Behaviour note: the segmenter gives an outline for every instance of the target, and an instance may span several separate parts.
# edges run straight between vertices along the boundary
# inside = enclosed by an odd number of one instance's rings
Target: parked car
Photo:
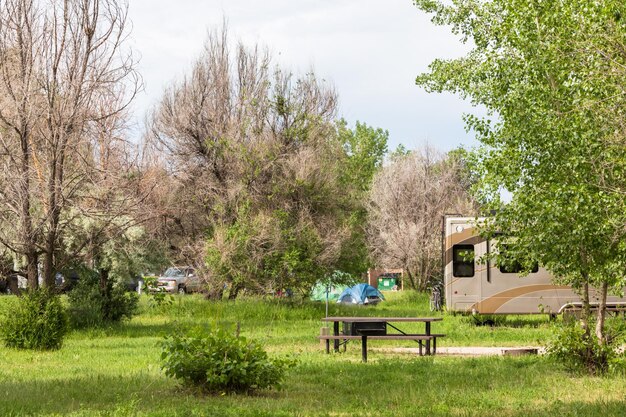
[[[66,270],[62,272],[57,272],[55,278],[55,285],[57,289],[60,293],[67,293],[74,289],[80,280],[80,276],[76,270]]]
[[[7,276],[0,276],[0,293],[5,294],[19,294],[20,291],[26,288],[27,283],[26,278],[17,274],[13,273]]]
[[[201,291],[202,287],[201,279],[196,274],[194,268],[186,266],[187,267],[170,267],[157,279],[156,288],[152,291],[164,291],[170,293],[177,293],[182,294]]]

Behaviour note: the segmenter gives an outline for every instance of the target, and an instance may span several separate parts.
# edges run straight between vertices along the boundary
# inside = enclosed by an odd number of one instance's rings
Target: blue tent
[[[361,283],[349,288],[342,292],[338,299],[337,303],[356,304],[375,304],[385,299],[382,293],[375,288],[367,284]]]

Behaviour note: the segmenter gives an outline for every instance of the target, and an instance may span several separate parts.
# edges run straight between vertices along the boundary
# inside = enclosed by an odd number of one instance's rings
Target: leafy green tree
[[[344,119],[337,122],[338,137],[347,157],[343,174],[343,181],[355,185],[356,192],[365,193],[370,189],[373,177],[376,171],[381,168],[385,154],[387,153],[387,144],[389,136],[388,131],[378,128],[368,126],[364,123],[356,122],[354,129],[350,129]]]
[[[404,157],[410,154],[411,152],[410,150],[406,148],[403,144],[399,144],[394,150],[390,152],[389,157],[390,160],[393,160]]]
[[[388,131],[378,128],[370,127],[364,123],[356,122],[354,129],[350,129],[345,120],[341,119],[337,124],[338,139],[345,153],[346,157],[342,159],[343,163],[341,182],[345,184],[344,190],[352,190],[351,198],[351,204],[356,206],[347,220],[351,235],[349,240],[351,243],[343,246],[338,269],[350,273],[354,276],[358,276],[370,266],[369,251],[367,244],[366,228],[368,216],[366,205],[368,194],[371,188],[374,176],[381,168],[388,149],[387,145],[389,136]]]
[[[606,298],[609,291],[620,292],[624,286],[626,206],[624,202],[626,163],[624,112],[626,102],[624,70],[626,62],[624,43],[626,37],[625,4],[621,1],[554,0],[542,1],[493,0],[489,1],[459,0],[448,3],[426,0],[416,0],[418,8],[434,14],[433,23],[447,25],[466,42],[472,41],[473,49],[460,59],[433,61],[429,73],[418,76],[417,83],[430,91],[451,91],[487,109],[488,117],[466,116],[467,127],[475,132],[482,145],[472,156],[478,170],[477,198],[497,213],[485,226],[484,235],[493,236],[497,230],[506,232],[500,240],[530,268],[533,259],[539,261],[561,281],[579,290],[584,304],[583,325],[585,338],[592,338],[591,304],[596,298],[599,310],[595,328],[596,344],[606,344],[604,328]],[[505,204],[499,195],[503,189],[511,192],[512,200]]]

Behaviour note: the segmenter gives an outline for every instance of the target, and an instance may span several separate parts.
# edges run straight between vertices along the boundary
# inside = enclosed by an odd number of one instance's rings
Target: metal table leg
[[[366,363],[367,361],[367,337],[368,336],[364,335],[362,337],[362,362]]]

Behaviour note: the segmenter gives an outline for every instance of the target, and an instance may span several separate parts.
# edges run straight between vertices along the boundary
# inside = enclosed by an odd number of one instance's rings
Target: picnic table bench
[[[419,345],[419,354],[423,356],[423,349],[424,345],[426,355],[436,354],[436,342],[438,337],[444,337],[444,334],[435,334],[431,333],[431,323],[437,321],[441,321],[442,318],[408,317],[329,317],[321,319],[324,322],[333,322],[333,335],[322,335],[318,338],[326,341],[326,352],[330,354],[330,341],[334,340],[334,349],[337,353],[341,344],[346,344],[350,340],[356,340],[360,339],[362,343],[362,358],[363,362],[367,362],[367,340],[415,340]],[[391,323],[403,322],[421,322],[425,323],[425,332],[417,334],[413,333],[406,333]],[[399,333],[387,333],[387,327],[390,327]],[[343,334],[339,332],[340,323],[344,324],[344,330]]]

